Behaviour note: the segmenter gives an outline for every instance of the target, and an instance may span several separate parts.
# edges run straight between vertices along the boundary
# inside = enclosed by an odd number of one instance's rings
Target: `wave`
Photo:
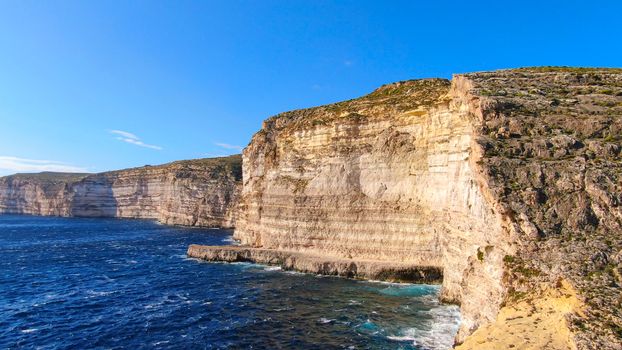
[[[286,348],[315,349],[319,343],[324,348],[424,349],[449,348],[458,325],[457,308],[449,308],[438,301],[438,287],[375,281],[359,281],[286,270],[286,268],[249,263],[215,264],[183,255],[188,243],[215,245],[231,238],[228,232],[208,234],[184,228],[158,228],[149,222],[114,220],[89,220],[87,229],[63,219],[53,219],[70,223],[58,230],[38,231],[24,229],[19,241],[27,239],[31,242],[55,240],[45,247],[0,249],[0,266],[5,277],[0,282],[0,294],[12,296],[0,299],[4,327],[0,341],[0,349],[17,343],[24,348],[80,348],[88,338],[100,348],[128,347],[193,348],[202,343],[215,348],[248,348],[251,343],[258,348]],[[11,240],[13,236],[0,228],[0,240]],[[291,342],[302,337],[301,342]]]
[[[240,242],[236,240],[231,236],[225,238],[221,241],[226,245],[240,245]]]
[[[386,295],[400,297],[420,297],[427,296],[431,294],[435,294],[438,289],[434,286],[409,284],[407,285],[389,285],[388,287],[378,290],[379,293]]]
[[[90,296],[86,297],[88,298],[103,296],[106,296],[115,293],[115,291],[100,291],[88,290],[87,289],[86,294]]]
[[[393,341],[404,342],[412,342],[415,347],[426,349],[451,349],[453,345],[455,335],[458,331],[460,320],[459,308],[456,306],[444,306],[426,312],[432,314],[432,318],[423,324],[415,328],[407,328],[400,330],[397,334],[387,335],[386,338]]]

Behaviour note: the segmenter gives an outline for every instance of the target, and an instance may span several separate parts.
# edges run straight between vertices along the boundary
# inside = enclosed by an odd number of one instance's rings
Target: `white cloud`
[[[155,145],[147,144],[140,140],[140,138],[134,134],[126,131],[118,130],[109,130],[110,133],[117,135],[116,139],[124,142],[142,147],[157,150],[162,150],[163,148],[159,146]]]
[[[349,60],[346,60],[342,63],[344,63],[344,65],[348,67],[353,65],[353,61]]]
[[[130,138],[117,137],[117,139],[127,143],[133,144],[138,146],[153,149],[158,150],[162,150],[162,147],[154,145],[146,144],[139,140],[134,139]]]
[[[41,172],[45,171],[56,172],[75,172],[84,173],[89,171],[85,168],[71,165],[62,162],[49,160],[42,160],[30,159],[8,156],[0,156],[0,173],[5,174],[9,174],[21,172]]]
[[[110,130],[111,133],[119,135],[125,138],[133,139],[137,140],[140,138],[135,135],[135,134],[124,131],[118,130]]]
[[[217,143],[213,143],[217,146],[225,149],[229,149],[233,150],[242,151],[243,147],[241,146],[233,145],[225,143],[221,143],[215,142]]]

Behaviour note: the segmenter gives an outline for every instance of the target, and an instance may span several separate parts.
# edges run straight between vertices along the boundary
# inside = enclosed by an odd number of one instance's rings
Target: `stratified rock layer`
[[[156,219],[162,223],[195,226],[233,227],[235,219],[235,207],[239,193],[241,174],[241,156],[182,161],[156,166],[148,166],[96,174],[69,174],[57,173],[21,174],[0,178],[0,213],[89,217],[112,217]]]
[[[511,252],[495,202],[485,196],[482,176],[475,171],[477,158],[470,156],[478,149],[467,93],[462,86],[440,79],[403,82],[387,85],[362,98],[323,107],[285,113],[265,121],[261,131],[255,135],[243,155],[244,181],[236,236],[242,244],[269,249],[303,252],[332,259],[368,260],[437,267],[443,270],[443,299],[463,304],[463,327],[468,330],[495,318],[502,299],[503,256]],[[477,259],[478,251],[485,252],[488,258],[482,262]]]
[[[501,308],[537,298],[551,288],[564,285],[586,303],[583,311],[560,309],[570,335],[567,347],[619,349],[622,325],[620,314],[621,223],[620,150],[622,75],[619,70],[538,68],[458,75],[451,82],[439,79],[409,81],[386,85],[362,98],[320,107],[284,113],[267,120],[243,153],[243,187],[235,236],[244,245],[270,251],[287,251],[334,260],[391,262],[419,266],[434,266],[443,270],[442,299],[461,304],[462,325],[456,341],[460,342],[481,326],[495,324]],[[518,347],[530,347],[528,340]]]
[[[438,267],[426,266],[416,266],[405,264],[386,262],[343,259],[331,259],[324,256],[315,256],[304,253],[281,251],[266,249],[235,246],[211,246],[191,245],[188,250],[187,256],[208,261],[223,262],[252,262],[279,266],[286,270],[294,270],[303,272],[352,278],[400,282],[433,283],[439,283],[442,279],[442,272]]]

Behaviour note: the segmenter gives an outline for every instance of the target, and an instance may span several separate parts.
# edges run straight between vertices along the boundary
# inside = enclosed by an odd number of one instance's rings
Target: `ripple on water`
[[[221,264],[188,259],[185,253],[189,244],[215,245],[233,242],[230,231],[193,229],[158,225],[150,221],[107,219],[76,219],[17,216],[0,216],[0,258],[2,270],[0,277],[0,348],[20,347],[25,348],[189,348],[204,344],[213,349],[242,348],[282,348],[315,349],[319,344],[326,349],[445,349],[451,347],[459,320],[458,308],[438,303],[438,286],[407,285],[328,278],[249,263]]]

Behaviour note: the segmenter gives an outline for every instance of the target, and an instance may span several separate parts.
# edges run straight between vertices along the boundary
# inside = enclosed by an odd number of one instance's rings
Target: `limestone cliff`
[[[36,174],[18,174],[0,178],[0,213],[25,214],[59,216],[69,216],[71,213],[71,185],[89,175],[90,174],[43,172]]]
[[[622,327],[620,290],[622,202],[620,150],[622,123],[622,75],[621,70],[554,68],[538,68],[458,75],[451,82],[440,79],[415,80],[386,85],[364,97],[326,106],[284,113],[267,120],[243,153],[243,187],[235,236],[242,244],[263,249],[303,253],[331,260],[390,262],[422,266],[437,266],[443,269],[442,299],[461,304],[463,322],[456,341],[460,342],[480,327],[498,322],[501,309],[533,304],[552,289],[575,290],[580,310],[561,309],[558,314],[569,334],[560,344],[569,348],[619,348]],[[533,346],[527,335],[517,348]]]
[[[622,140],[622,69],[539,68],[472,74],[456,78],[456,84],[469,91],[466,102],[470,105],[478,127],[478,144],[483,152],[479,165],[489,191],[500,205],[500,211],[508,225],[516,252],[504,257],[505,305],[527,302],[534,310],[544,310],[541,300],[551,300],[551,288],[563,293],[565,300],[579,299],[565,304],[573,308],[547,303],[554,311],[543,313],[551,315],[565,310],[570,332],[571,345],[581,348],[622,349],[622,165],[620,161]],[[531,324],[533,330],[547,328],[538,321]]]
[[[96,174],[69,174],[57,173],[21,174],[0,178],[0,213],[21,213],[25,214],[88,217],[115,217],[156,219],[162,223],[195,226],[233,227],[235,219],[235,207],[240,186],[241,172],[241,156],[183,161],[156,166],[148,166]]]

